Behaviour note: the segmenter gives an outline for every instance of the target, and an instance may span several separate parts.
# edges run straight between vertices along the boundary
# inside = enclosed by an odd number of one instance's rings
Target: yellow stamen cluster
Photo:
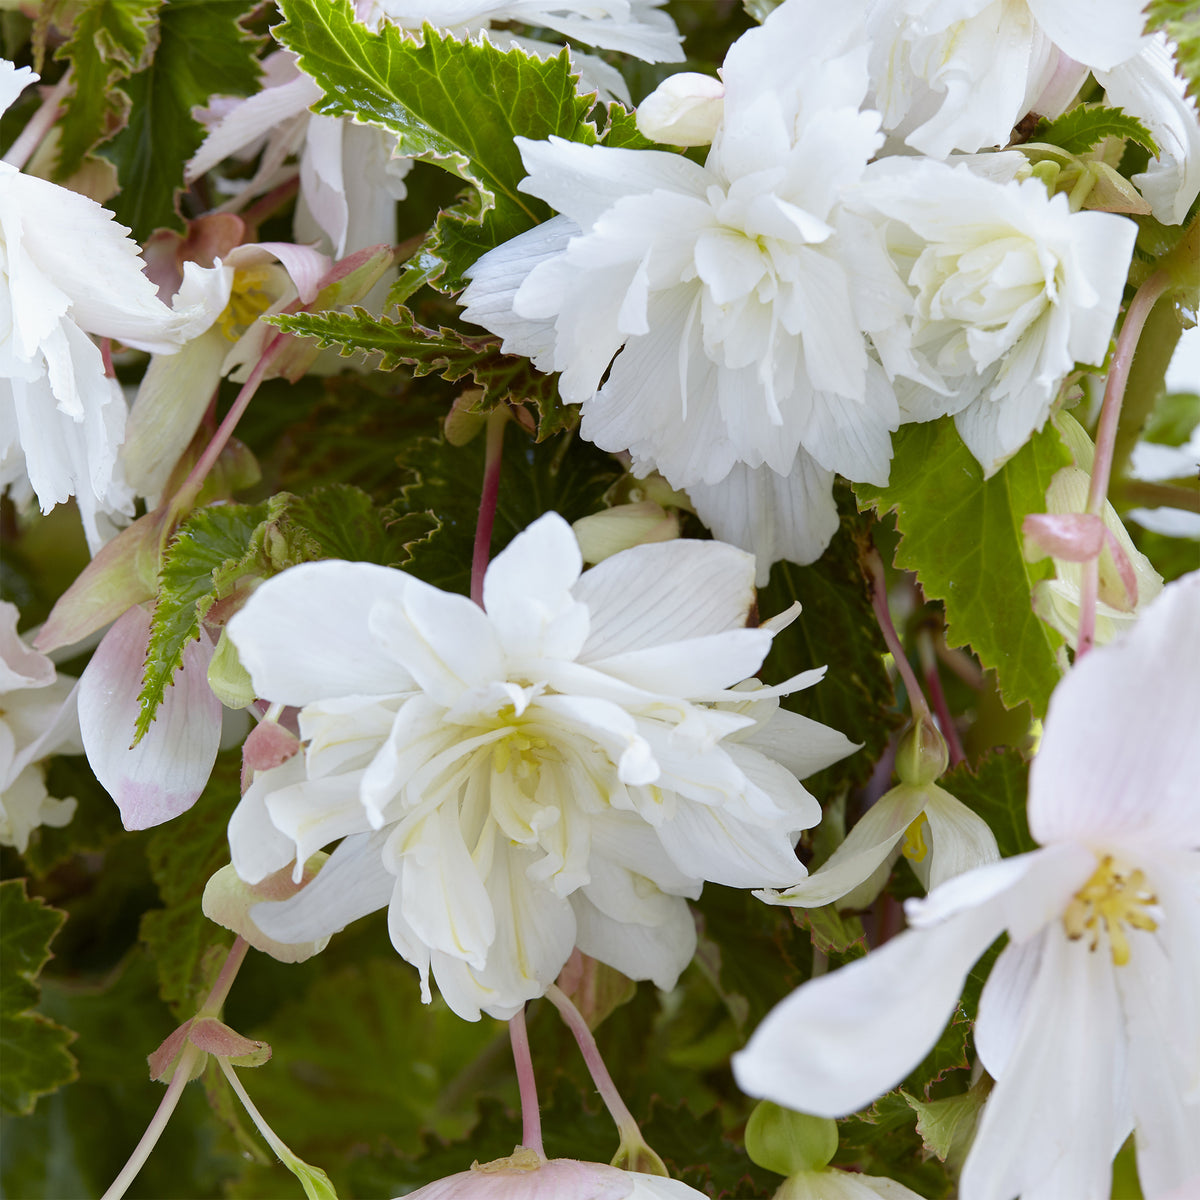
[[[500,774],[506,773],[512,764],[513,756],[516,755],[515,774],[518,780],[525,780],[536,777],[539,763],[539,752],[545,749],[549,743],[545,738],[529,734],[518,728],[495,744],[493,750],[493,769]]]
[[[906,830],[902,847],[902,855],[913,862],[922,862],[930,850],[923,836],[928,823],[923,811],[910,824]]]
[[[273,297],[263,288],[271,280],[272,268],[265,266],[249,268],[240,268],[235,271],[229,302],[218,318],[217,323],[227,339],[233,342],[273,303]]]
[[[1147,889],[1145,876],[1141,870],[1128,868],[1110,856],[1105,856],[1096,870],[1067,906],[1063,919],[1068,938],[1079,941],[1087,932],[1091,935],[1089,950],[1095,951],[1098,944],[1102,924],[1107,933],[1114,965],[1125,966],[1130,959],[1130,948],[1125,926],[1148,931],[1157,929],[1157,922],[1145,912],[1146,907],[1157,904],[1157,897]]]

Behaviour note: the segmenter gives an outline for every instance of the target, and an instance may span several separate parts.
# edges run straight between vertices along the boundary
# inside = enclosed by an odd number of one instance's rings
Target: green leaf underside
[[[517,189],[526,174],[513,137],[544,139],[552,135],[594,144],[597,130],[587,119],[593,100],[579,96],[566,53],[545,61],[516,48],[502,51],[487,41],[461,43],[426,24],[420,41],[386,23],[377,34],[355,22],[351,0],[281,0],[286,22],[272,31],[279,40],[300,57],[301,65],[326,91],[313,110],[328,116],[351,116],[391,131],[398,137],[397,153],[434,162],[469,182],[475,190],[441,215],[423,253],[447,263],[437,285],[450,292],[462,288],[462,272],[485,252],[527,230],[550,214],[545,205]]]
[[[270,322],[293,334],[316,338],[321,348],[339,347],[344,357],[359,351],[382,354],[378,369],[390,371],[402,365],[410,366],[416,378],[435,373],[453,383],[469,377],[484,393],[472,411],[487,412],[501,403],[532,404],[538,414],[539,440],[575,423],[579,409],[562,404],[558,396],[557,375],[538,371],[527,358],[502,354],[499,339],[490,335],[466,335],[444,326],[435,331],[420,325],[406,308],[396,316],[376,317],[357,305],[352,313],[330,312],[274,317]]]
[[[893,437],[894,453],[889,486],[855,485],[859,503],[884,515],[894,511],[901,536],[894,565],[916,572],[927,597],[945,604],[948,645],[969,645],[985,666],[996,670],[1003,699],[1011,708],[1028,699],[1037,716],[1045,716],[1050,694],[1060,677],[1056,653],[1063,639],[1033,613],[1032,585],[1053,573],[1052,561],[1025,562],[1021,526],[1026,514],[1045,511],[1045,493],[1053,475],[1072,459],[1050,423],[988,481],[948,417],[939,421],[902,427]]]
[[[1151,133],[1140,120],[1126,113],[1120,107],[1108,107],[1101,104],[1079,105],[1052,121],[1039,123],[1030,140],[1059,146],[1069,154],[1081,155],[1106,138],[1115,137],[1134,142],[1156,155],[1158,147]]]
[[[32,1010],[40,1000],[39,975],[50,956],[49,944],[66,918],[65,912],[46,906],[40,898],[28,896],[23,878],[0,882],[0,1057],[4,1061],[0,1084],[0,1111],[9,1114],[29,1114],[40,1096],[50,1093],[77,1077],[76,1060],[67,1048],[76,1034]]]
[[[254,7],[252,0],[172,0],[162,8],[158,29],[159,43],[150,65],[130,77],[125,87],[132,105],[128,122],[100,151],[117,167],[121,191],[108,204],[120,222],[130,227],[136,240],[143,243],[157,227],[184,228],[175,203],[176,190],[183,187],[183,168],[203,140],[204,130],[192,115],[193,108],[206,106],[213,95],[248,95],[259,91],[259,71],[254,42],[237,23]]]
[[[58,126],[62,130],[55,176],[62,180],[77,170],[91,149],[123,127],[129,114],[130,99],[119,85],[145,66],[148,53],[154,53],[150,40],[163,0],[93,0],[72,21],[71,36],[55,53],[56,60],[69,60],[74,84]]]

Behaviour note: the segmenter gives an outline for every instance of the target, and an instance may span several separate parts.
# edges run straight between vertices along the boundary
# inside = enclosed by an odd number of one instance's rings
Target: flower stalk
[[[522,1118],[522,1147],[535,1152],[542,1159],[546,1158],[543,1145],[537,1091],[524,1013],[523,1008],[508,1022],[521,1102]]]
[[[474,544],[471,574],[471,600],[483,607],[483,581],[490,556],[491,540],[499,491],[504,431],[509,419],[508,410],[502,406],[494,410],[487,419],[484,475]]]

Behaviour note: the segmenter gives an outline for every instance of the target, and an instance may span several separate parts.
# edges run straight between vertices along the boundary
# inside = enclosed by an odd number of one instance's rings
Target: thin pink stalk
[[[56,85],[47,92],[40,106],[15,140],[1,161],[19,170],[23,168],[53,126],[61,113],[63,99],[71,84],[71,71],[69,67]]]
[[[471,599],[482,608],[483,600],[483,582],[490,556],[491,540],[499,490],[504,430],[509,418],[507,409],[499,407],[490,414],[487,420],[484,474],[473,554],[470,591]]]
[[[116,1179],[101,1200],[120,1200],[145,1163],[165,1128],[191,1075],[192,1069],[202,1051],[189,1040],[185,1045],[162,1100],[142,1137]],[[248,942],[239,935],[231,947],[206,1000],[199,1010],[201,1014],[219,1012],[246,956],[249,946]]]
[[[535,1151],[541,1159],[545,1159],[536,1084],[523,1008],[509,1022],[509,1030],[518,1082],[522,1114],[522,1147]]]
[[[965,760],[965,755],[953,717],[951,713],[940,681],[933,633],[926,628],[918,633],[918,650],[925,680],[941,732],[947,745],[951,765],[956,766]]]
[[[546,992],[546,996],[555,1006],[574,1036],[589,1072],[604,1103],[624,1140],[627,1135],[632,1135],[640,1141],[641,1137],[637,1122],[621,1097],[603,1060],[594,1037],[585,1019],[568,996],[552,983]]]
[[[190,1077],[192,1068],[202,1052],[192,1043],[188,1041],[176,1065],[175,1071],[155,1113],[129,1159],[113,1183],[103,1195],[102,1200],[120,1200],[145,1163],[166,1126],[177,1104]]]
[[[882,559],[873,547],[864,557],[863,561],[870,575],[872,605],[878,624],[908,693],[910,707],[915,722],[922,717],[931,718],[929,706],[891,619],[888,601],[885,572]]]
[[[1141,284],[1131,302],[1117,339],[1108,375],[1097,434],[1096,445],[1086,511],[1096,517],[1102,514],[1109,486],[1114,450],[1126,385],[1136,348],[1147,319],[1155,304],[1171,285],[1171,275],[1165,268],[1153,274]],[[1076,654],[1076,662],[1094,646],[1098,582],[1098,560],[1094,559],[1084,563]]]
[[[105,374],[107,378],[115,378],[115,370],[112,357],[111,339],[106,337],[100,339],[100,348],[104,370]]]

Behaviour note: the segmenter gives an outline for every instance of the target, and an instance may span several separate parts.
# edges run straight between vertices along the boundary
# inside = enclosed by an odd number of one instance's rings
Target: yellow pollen
[[[265,267],[240,268],[235,271],[229,302],[216,321],[227,340],[236,341],[248,326],[254,322],[273,303],[272,298],[263,288],[272,276],[271,268]]]
[[[910,824],[906,830],[902,847],[902,855],[913,862],[922,862],[928,853],[928,847],[924,839],[924,833],[928,823],[923,811]]]
[[[1070,940],[1078,940],[1090,932],[1090,950],[1094,951],[1098,944],[1102,924],[1108,935],[1113,962],[1117,966],[1126,965],[1131,957],[1125,926],[1153,932],[1158,924],[1143,910],[1157,903],[1157,897],[1147,890],[1144,873],[1140,870],[1131,870],[1116,863],[1112,856],[1105,856],[1094,873],[1068,904],[1063,917],[1064,926]]]
[[[536,776],[539,764],[539,751],[544,750],[549,744],[547,739],[516,729],[493,745],[493,770],[500,775],[506,773],[513,764],[513,755],[517,757],[515,772],[519,779],[526,779]]]

